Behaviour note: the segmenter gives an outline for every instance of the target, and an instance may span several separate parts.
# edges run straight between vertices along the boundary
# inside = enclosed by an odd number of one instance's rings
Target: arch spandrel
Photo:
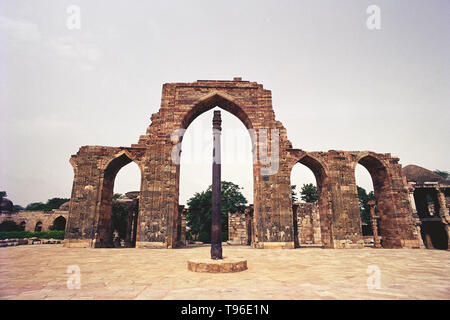
[[[193,104],[193,106],[188,109],[183,116],[181,121],[179,124],[180,128],[187,129],[192,122],[200,115],[205,112],[212,109],[216,106],[220,107],[220,108],[229,112],[238,118],[244,124],[247,129],[253,129],[253,125],[251,120],[247,114],[244,109],[239,103],[235,101],[234,97],[226,93],[217,90],[213,90],[212,92],[202,97]]]
[[[217,105],[240,119],[248,129],[268,128],[276,129],[279,125],[275,119],[275,114],[272,107],[271,96],[271,91],[263,88],[263,86],[254,82],[242,81],[206,81],[200,80],[193,83],[167,83],[163,85],[161,107],[157,113],[152,114],[151,119],[152,121],[147,130],[147,134],[152,138],[164,138],[171,134],[174,130],[181,129],[186,129],[193,120],[202,113]]]
[[[174,227],[172,223],[176,218],[178,203],[179,169],[179,162],[174,164],[171,156],[175,146],[181,141],[182,132],[177,133],[178,138],[174,139],[174,132],[181,129],[185,129],[201,114],[217,106],[229,112],[241,120],[245,127],[258,134],[265,132],[260,130],[265,129],[270,138],[274,129],[274,134],[279,134],[279,158],[273,162],[271,144],[267,149],[271,162],[277,170],[268,170],[269,174],[262,178],[261,169],[267,167],[272,169],[271,165],[255,163],[253,172],[254,190],[255,217],[260,220],[255,225],[260,227],[255,238],[263,242],[286,242],[281,246],[290,246],[292,229],[292,209],[289,205],[290,190],[289,185],[289,178],[286,174],[286,151],[291,145],[287,138],[286,131],[280,122],[275,120],[275,114],[272,107],[271,92],[259,84],[245,81],[198,81],[193,83],[182,83],[164,84],[162,94],[161,107],[158,113],[152,115],[152,122],[147,131],[150,146],[147,152],[146,172],[148,173],[144,180],[149,182],[142,186],[146,193],[143,200],[159,204],[149,204],[147,216],[140,221],[144,226],[156,224],[155,219],[160,221],[160,227],[155,229],[164,230],[164,234],[156,233],[154,228],[145,227],[141,230],[139,238],[157,242],[169,238],[167,246],[171,247],[171,239]],[[254,138],[249,131],[256,151],[260,152],[259,147],[262,143]],[[268,185],[272,186],[277,190],[269,190]],[[155,176],[151,178],[149,172],[154,172]],[[160,170],[168,167],[173,169],[167,170]],[[269,215],[278,217],[270,219]]]
[[[112,154],[109,154],[99,160],[98,166],[103,172],[112,166],[114,162],[119,162],[117,170],[118,171],[123,167],[128,164],[132,162],[136,163],[140,170],[142,175],[142,159],[145,153],[145,148],[116,148],[119,150],[113,150]]]

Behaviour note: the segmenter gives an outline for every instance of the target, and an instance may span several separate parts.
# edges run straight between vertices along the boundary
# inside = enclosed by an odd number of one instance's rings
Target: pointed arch
[[[106,172],[107,171],[110,173],[117,173],[120,169],[131,162],[132,162],[136,163],[140,170],[142,175],[142,168],[140,164],[137,160],[128,150],[124,149],[125,150],[121,150],[115,154],[110,158],[102,164],[101,169]]]
[[[172,143],[178,143],[182,142],[183,136],[192,123],[203,114],[217,107],[226,111],[238,119],[247,130],[250,136],[250,142],[251,146],[250,151],[252,156],[254,156],[256,138],[250,118],[234,97],[218,90],[212,90],[212,91],[196,100],[192,107],[187,110],[181,118],[181,121],[179,127],[182,128],[181,133],[176,139],[172,139]],[[187,180],[180,181],[180,166],[181,162],[178,162],[176,170],[176,203],[177,205],[173,211],[173,230],[179,230],[180,226],[180,203],[179,204],[180,191],[183,186],[182,182]],[[248,173],[249,180],[251,180],[250,188],[254,188],[251,196],[254,199],[249,199],[250,204],[254,202],[256,197],[254,177],[254,163],[252,160],[251,164],[251,168]],[[178,151],[180,158],[182,148],[180,143]],[[176,238],[174,237],[172,242],[176,244]],[[245,140],[245,144],[249,141]]]
[[[354,166],[354,175],[356,166],[358,163],[367,169],[372,179],[373,186],[376,203],[376,208],[378,212],[379,220],[379,228],[378,232],[381,238],[381,244],[384,248],[387,244],[390,248],[392,245],[397,246],[401,246],[401,244],[397,243],[398,223],[396,216],[394,201],[392,197],[392,183],[388,165],[381,159],[371,152],[362,152],[356,159]]]
[[[61,215],[54,219],[52,226],[52,230],[65,230],[66,224],[66,218]]]
[[[194,120],[200,115],[205,112],[217,106],[224,110],[225,110],[236,116],[239,120],[240,119],[247,129],[253,129],[253,125],[249,117],[245,112],[241,106],[237,103],[233,97],[225,93],[220,91],[215,90],[210,93],[204,96],[198,100],[195,104],[184,116],[181,122],[181,129],[187,129],[192,122]]]
[[[41,232],[42,230],[43,225],[41,221],[38,221],[35,226],[34,231],[37,232]]]
[[[365,167],[371,175],[375,194],[378,192],[379,196],[382,193],[390,193],[391,189],[390,187],[391,181],[388,166],[380,159],[374,155],[367,152],[368,153],[363,153],[359,156],[354,164],[354,170],[358,163]]]
[[[325,163],[317,158],[313,155],[308,153],[304,153],[297,160],[294,165],[298,163],[303,164],[311,170],[315,176],[318,196],[318,201],[320,221],[321,239],[323,247],[332,247],[331,223],[330,218],[331,212],[329,196],[329,180],[327,172],[327,167]],[[294,166],[292,166],[291,171],[292,172]]]
[[[111,219],[112,215],[113,199],[114,183],[118,172],[125,166],[132,162],[134,162],[139,168],[141,175],[140,189],[142,189],[142,169],[139,163],[135,161],[135,160],[131,153],[126,150],[122,150],[117,153],[108,161],[103,165],[103,174],[101,178],[101,187],[100,191],[101,195],[101,200],[99,204],[99,211],[96,236],[95,239],[95,247],[112,247],[113,235],[112,221]]]

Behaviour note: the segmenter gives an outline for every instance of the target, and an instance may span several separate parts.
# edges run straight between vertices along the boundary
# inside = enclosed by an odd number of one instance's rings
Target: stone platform
[[[247,260],[241,258],[237,258],[225,257],[221,260],[205,259],[192,259],[187,262],[187,266],[188,270],[195,272],[216,273],[226,273],[239,272],[247,270]]]
[[[245,272],[223,273],[199,273],[190,271],[185,267],[188,260],[210,257],[210,246],[198,246],[170,250],[154,249],[113,249],[65,248],[57,244],[49,245],[43,244],[0,248],[0,299],[36,299],[40,300],[73,299],[194,299],[202,300],[217,299],[235,300],[294,299],[450,299],[450,251],[411,249],[376,249],[370,248],[350,250],[313,248],[260,250],[244,246],[228,246],[224,252],[225,256],[244,257],[248,262],[248,268]],[[74,275],[72,266],[78,266],[80,273],[80,289],[69,289],[67,283]],[[377,283],[370,280],[378,274],[380,278],[379,287],[371,288],[368,284]]]

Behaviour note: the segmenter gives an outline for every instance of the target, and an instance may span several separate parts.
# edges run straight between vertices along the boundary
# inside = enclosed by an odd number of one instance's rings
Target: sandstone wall
[[[4,221],[13,221],[20,225],[25,221],[25,231],[30,231],[34,232],[36,226],[38,222],[42,223],[42,231],[49,231],[49,229],[57,218],[63,216],[67,222],[68,216],[68,211],[54,210],[49,212],[35,211],[24,211],[13,213],[0,214],[0,223]]]
[[[235,245],[248,245],[249,239],[251,235],[248,228],[249,226],[248,221],[249,217],[244,213],[237,212],[235,213],[228,213],[228,244]]]
[[[151,123],[145,135],[141,136],[137,144],[127,147],[84,146],[71,159],[75,176],[72,191],[65,245],[105,247],[110,246],[110,224],[113,187],[116,174],[125,165],[134,160],[141,170],[141,184],[136,246],[144,248],[175,248],[179,242],[180,223],[178,202],[179,196],[179,159],[183,134],[193,120],[204,112],[218,106],[239,118],[249,131],[253,145],[253,205],[251,245],[256,248],[293,248],[295,240],[290,181],[292,167],[298,162],[307,165],[315,174],[319,193],[318,208],[320,219],[321,241],[326,248],[361,248],[365,245],[362,236],[354,171],[357,163],[364,165],[371,174],[381,217],[380,230],[385,248],[418,247],[417,230],[414,225],[406,184],[398,159],[388,154],[379,154],[371,152],[346,151],[308,152],[298,149],[293,149],[283,125],[276,120],[272,105],[271,91],[264,89],[261,84],[236,78],[232,81],[218,81],[202,80],[191,83],[168,83],[163,85],[160,111],[151,116]]]
[[[294,214],[297,220],[297,226],[298,242],[299,246],[312,244],[317,245],[322,245],[321,236],[320,219],[319,210],[319,206],[317,202],[313,203],[298,203],[294,204]]]

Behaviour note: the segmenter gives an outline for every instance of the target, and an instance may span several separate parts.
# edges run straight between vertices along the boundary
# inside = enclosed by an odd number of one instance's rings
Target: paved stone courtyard
[[[248,270],[239,273],[219,274],[193,273],[187,270],[186,261],[193,258],[208,257],[210,248],[206,246],[170,250],[158,249],[88,249],[64,248],[60,245],[23,246],[0,248],[0,299],[450,299],[450,252],[438,250],[396,249],[375,249],[371,248],[342,250],[336,249],[305,248],[292,250],[259,250],[248,247],[224,247],[224,256],[235,257],[245,257],[248,261]],[[67,267],[76,264],[81,270],[81,289],[67,289],[67,281],[72,274],[67,273]],[[368,290],[367,281],[377,266],[381,273],[381,288]]]

